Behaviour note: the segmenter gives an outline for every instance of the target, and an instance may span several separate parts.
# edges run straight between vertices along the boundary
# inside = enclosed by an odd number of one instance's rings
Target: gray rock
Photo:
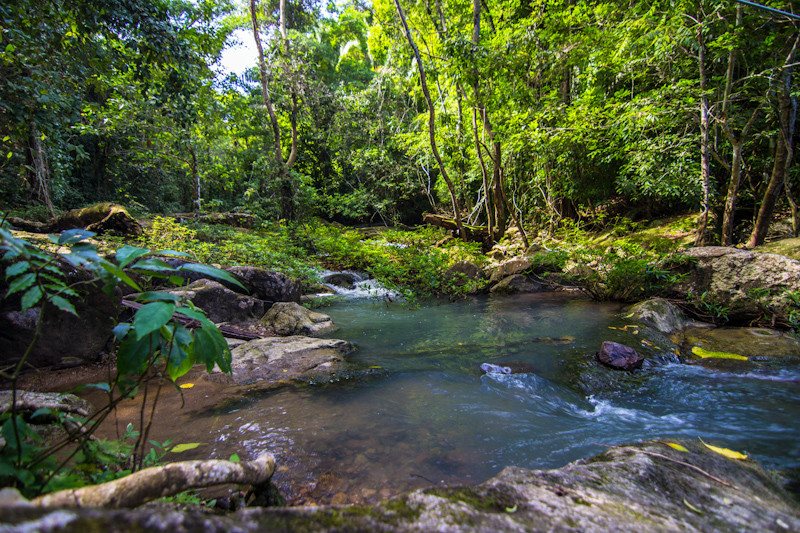
[[[231,351],[232,359],[232,378],[226,374],[216,373],[209,376],[212,380],[225,382],[229,380],[238,385],[246,385],[259,382],[259,387],[266,388],[292,380],[313,381],[328,381],[338,373],[346,369],[346,363],[343,356],[353,350],[352,345],[346,341],[334,339],[319,339],[302,336],[276,337],[258,339],[239,345]]]
[[[16,396],[16,410],[40,436],[46,442],[52,442],[64,436],[64,426],[71,431],[83,431],[74,421],[67,419],[60,421],[56,417],[60,414],[69,415],[73,417],[88,418],[92,411],[92,407],[89,402],[71,394],[59,393],[43,393],[18,390]],[[0,413],[10,412],[12,403],[13,391],[0,391]],[[48,409],[54,414],[41,414],[31,419],[31,415],[40,409]],[[0,448],[7,443],[4,438],[0,436]]]
[[[542,283],[529,276],[519,274],[506,277],[490,289],[491,293],[499,294],[522,293],[534,293],[546,290],[546,286]]]
[[[198,511],[169,511],[153,509],[115,510],[94,509],[52,510],[23,506],[0,508],[0,521],[15,531],[19,525],[51,531],[146,531],[174,533],[184,531],[266,531],[497,532],[570,531],[592,533],[650,531],[684,533],[727,531],[800,531],[800,505],[753,460],[730,460],[710,450],[697,441],[670,441],[688,448],[688,453],[675,450],[658,440],[613,448],[597,456],[548,471],[509,467],[484,483],[474,486],[428,488],[371,506],[252,508],[219,517]]]
[[[531,268],[531,262],[524,257],[515,257],[506,261],[491,269],[489,277],[490,284],[495,284],[508,277],[513,275],[520,274]]]
[[[800,262],[780,255],[768,254],[723,247],[703,247],[686,250],[683,255],[693,260],[683,267],[688,276],[676,289],[683,298],[690,292],[698,296],[704,293],[706,301],[727,310],[727,316],[733,323],[746,323],[760,319],[772,320],[773,315],[779,320],[786,320],[793,306],[790,296],[800,290]]]
[[[327,284],[346,289],[351,290],[355,288],[355,283],[361,280],[357,276],[352,273],[346,272],[333,272],[335,273],[328,274],[322,277],[322,281]]]
[[[249,266],[235,266],[224,269],[234,275],[249,290],[252,297],[271,302],[300,302],[301,294],[301,284],[297,281],[290,278],[282,273]]]
[[[273,305],[260,321],[260,325],[271,329],[278,335],[315,335],[333,331],[336,327],[328,315],[312,311],[294,302],[282,302]]]
[[[444,272],[443,276],[457,286],[461,287],[469,283],[473,283],[474,289],[470,290],[471,295],[479,292],[485,278],[484,272],[476,265],[468,261],[459,261],[450,267]]]
[[[662,298],[654,298],[636,304],[630,307],[628,311],[633,314],[633,319],[653,328],[662,333],[669,334],[683,329],[689,324],[682,311],[673,304]]]
[[[236,325],[245,325],[252,324],[263,316],[268,308],[268,304],[259,299],[234,292],[216,281],[202,279],[192,283],[186,287],[172,289],[168,292],[188,299],[205,312],[209,319],[216,323],[226,322]]]

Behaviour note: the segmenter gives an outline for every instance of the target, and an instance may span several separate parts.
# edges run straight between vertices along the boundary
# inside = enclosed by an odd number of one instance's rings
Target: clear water
[[[211,456],[252,455],[268,450],[277,456],[279,467],[275,480],[291,503],[367,502],[408,490],[440,483],[478,483],[509,465],[550,469],[604,450],[599,444],[616,444],[654,438],[698,438],[749,453],[771,468],[800,465],[800,372],[796,366],[779,369],[750,369],[738,374],[673,363],[645,370],[646,377],[631,389],[605,396],[585,397],[565,370],[564,362],[596,352],[604,339],[632,343],[639,339],[617,328],[625,324],[618,307],[550,295],[530,295],[421,305],[415,308],[373,300],[342,301],[322,310],[341,327],[333,336],[354,342],[359,348],[350,358],[361,367],[374,369],[374,376],[317,387],[289,388],[247,399],[193,421],[183,438],[213,442]],[[516,374],[481,373],[481,363],[524,362],[529,372]]]

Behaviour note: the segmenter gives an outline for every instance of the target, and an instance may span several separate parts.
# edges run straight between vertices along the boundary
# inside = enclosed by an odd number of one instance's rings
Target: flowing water
[[[770,468],[786,468],[800,465],[800,370],[795,366],[768,369],[749,366],[740,372],[712,370],[693,365],[667,364],[646,369],[635,384],[610,394],[586,396],[575,383],[575,373],[566,371],[570,361],[585,361],[606,339],[629,343],[641,340],[625,331],[619,306],[549,295],[529,295],[410,306],[381,299],[347,300],[322,309],[341,327],[332,336],[352,341],[359,349],[349,358],[367,371],[366,376],[323,386],[303,386],[257,395],[202,415],[182,427],[181,439],[207,442],[201,454],[206,457],[253,456],[265,450],[276,455],[279,466],[275,481],[292,503],[365,502],[436,483],[479,483],[511,464],[529,468],[552,468],[604,450],[599,444],[616,444],[652,438],[698,438],[752,454]],[[511,366],[525,373],[481,372],[483,363]]]

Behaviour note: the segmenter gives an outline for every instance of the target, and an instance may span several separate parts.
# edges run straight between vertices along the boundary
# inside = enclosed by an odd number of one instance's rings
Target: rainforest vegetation
[[[312,0],[249,1],[115,0],[15,0],[0,7],[0,200],[5,207],[48,216],[57,211],[107,200],[121,203],[137,214],[197,211],[242,211],[266,221],[297,221],[316,216],[345,223],[418,224],[423,212],[458,213],[457,223],[486,225],[497,239],[510,224],[555,230],[564,220],[594,224],[623,211],[636,217],[676,211],[699,211],[697,243],[760,245],[776,210],[796,210],[797,171],[793,165],[798,24],[791,1],[764,1],[772,11],[727,0],[607,1],[542,0],[497,2],[353,0],[323,3]],[[219,55],[238,39],[258,43],[259,58],[242,76],[221,74]]]

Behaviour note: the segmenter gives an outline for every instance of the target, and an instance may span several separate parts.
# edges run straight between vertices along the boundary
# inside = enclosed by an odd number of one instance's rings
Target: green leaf
[[[117,324],[112,331],[115,336],[119,341],[123,340],[128,333],[132,326],[130,323],[121,322]]]
[[[195,335],[194,352],[197,363],[205,364],[208,372],[213,370],[215,364],[219,366],[222,371],[226,373],[231,373],[231,356],[227,343],[222,335],[216,327],[205,326],[195,331]]]
[[[147,249],[131,246],[126,244],[116,251],[115,257],[120,267],[124,267],[140,257],[149,253],[149,249]]]
[[[205,444],[203,443],[186,443],[182,444],[178,444],[170,448],[168,452],[175,453],[182,453],[182,452],[194,449]]]
[[[141,260],[132,265],[130,268],[134,270],[141,270],[153,272],[175,271],[176,269],[161,259],[155,258],[150,258],[148,259]]]
[[[101,268],[127,285],[136,290],[139,291],[141,290],[140,286],[132,279],[120,268],[115,265],[106,261],[102,261],[98,264],[100,264]]]
[[[160,301],[171,301],[175,302],[180,300],[181,298],[178,296],[170,293],[158,291],[151,291],[140,294],[136,298],[136,300],[141,302]]]
[[[139,373],[145,370],[148,361],[151,354],[159,347],[160,336],[156,335],[151,335],[140,339],[133,336],[126,338],[120,345],[117,355],[117,368],[120,375]]]
[[[175,381],[179,378],[187,373],[193,367],[196,358],[189,352],[185,350],[178,343],[173,342],[170,348],[167,367],[167,371],[171,379]]]
[[[106,392],[110,392],[110,384],[103,382],[97,383],[92,383],[80,385],[76,387],[70,391],[72,393],[79,392],[87,388],[93,388],[101,390]]]
[[[238,456],[239,455],[235,453],[231,455],[228,460],[232,462],[240,462],[240,457]]]
[[[157,330],[168,323],[175,311],[175,305],[163,302],[153,302],[147,304],[137,311],[134,317],[133,323],[136,333],[136,337],[140,339]]]
[[[21,302],[21,311],[24,312],[28,309],[33,306],[41,300],[43,293],[40,287],[34,286],[27,291],[23,296]]]
[[[177,312],[182,315],[186,317],[191,318],[200,322],[205,326],[210,326],[215,327],[214,325],[201,310],[193,309],[186,307],[180,307]]]
[[[36,417],[45,415],[50,416],[56,416],[53,410],[52,410],[48,408],[38,408],[30,417],[31,419],[36,418]]]
[[[155,253],[161,255],[181,257],[191,257],[191,255],[187,253],[173,250],[169,249],[162,249],[164,250],[159,250],[153,253]]]
[[[53,296],[49,298],[50,302],[59,309],[72,314],[78,316],[73,304],[64,298],[60,296]]]
[[[70,229],[72,230],[67,230],[61,233],[60,237],[58,239],[58,244],[62,245],[69,244],[77,243],[84,240],[95,236],[97,234],[83,229]]]
[[[34,283],[36,278],[34,273],[28,273],[16,278],[9,283],[9,287],[8,291],[5,296],[5,298],[15,293],[26,289]]]
[[[22,261],[9,266],[6,270],[6,277],[10,278],[21,274],[30,268],[30,263],[27,261]]]
[[[178,270],[195,272],[210,277],[227,281],[239,287],[247,292],[246,288],[229,273],[213,266],[195,263],[187,263],[180,266]]]

